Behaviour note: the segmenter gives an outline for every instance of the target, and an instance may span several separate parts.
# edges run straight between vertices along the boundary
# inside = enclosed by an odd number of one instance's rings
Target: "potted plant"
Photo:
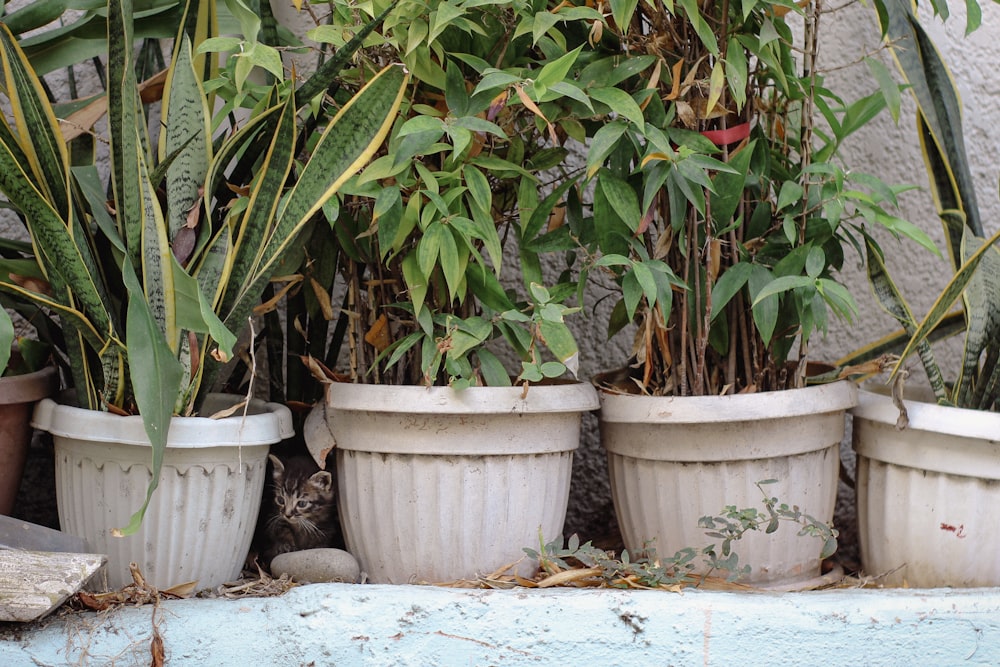
[[[233,355],[236,338],[291,244],[340,183],[369,159],[395,115],[406,78],[400,67],[387,67],[338,111],[305,163],[295,164],[298,101],[293,93],[268,99],[247,122],[213,142],[209,99],[201,83],[211,70],[190,35],[214,35],[214,3],[188,3],[168,69],[158,123],[163,125],[154,159],[133,65],[132,2],[115,0],[108,3],[109,86],[107,101],[111,165],[109,186],[103,185],[86,147],[67,142],[27,58],[9,31],[0,28],[0,46],[15,125],[0,127],[0,189],[24,221],[49,289],[23,285],[5,275],[0,281],[4,290],[58,313],[75,395],[71,403],[40,402],[33,421],[56,437],[58,503],[63,527],[109,553],[109,584],[127,584],[129,561],[137,562],[153,584],[161,588],[191,579],[212,587],[238,574],[248,548],[260,500],[267,445],[291,434],[286,407],[209,395],[224,363]],[[302,103],[311,102],[332,83],[343,60],[321,70],[300,88]],[[115,453],[119,446],[134,445],[139,452]]]
[[[581,414],[598,406],[592,386],[559,378],[575,371],[578,349],[563,319],[580,308],[572,303],[577,287],[571,266],[555,279],[545,279],[540,256],[564,237],[561,203],[579,197],[576,175],[566,164],[569,140],[586,138],[579,111],[592,115],[604,90],[585,94],[576,77],[592,56],[585,37],[601,15],[592,8],[552,4],[546,12],[504,1],[461,6],[437,1],[427,3],[399,2],[352,70],[359,81],[398,58],[415,76],[399,120],[379,157],[356,178],[347,182],[326,210],[340,245],[345,296],[345,381],[329,383],[325,406],[316,409],[309,445],[320,464],[335,445],[341,521],[347,544],[373,582],[468,580],[516,563],[516,573],[527,577],[538,564],[523,557],[523,546],[562,535],[574,449],[579,446]],[[357,28],[356,5],[335,1],[330,26],[319,26],[310,36],[337,45]],[[499,278],[506,271],[515,287],[504,289]],[[390,6],[378,1],[367,12]]]
[[[26,336],[17,337],[14,323],[6,308],[0,308],[0,367],[3,371],[0,381],[0,514],[9,515],[14,508],[24,469],[32,434],[30,422],[33,408],[36,402],[54,393],[58,387],[57,369],[50,362],[50,347],[43,342]],[[6,261],[0,256],[0,263]]]
[[[845,381],[811,385],[837,376],[823,375],[811,361],[810,344],[813,334],[825,332],[828,312],[850,319],[856,306],[837,276],[847,252],[867,238],[866,223],[931,244],[916,227],[892,215],[898,191],[871,175],[852,172],[837,157],[842,141],[899,96],[892,85],[849,103],[825,87],[818,60],[819,3],[711,2],[697,5],[623,5],[613,11],[602,38],[613,43],[631,73],[618,84],[634,101],[632,114],[621,113],[593,134],[586,165],[594,186],[592,231],[581,239],[593,258],[592,272],[618,299],[609,322],[609,336],[632,324],[635,339],[626,368],[598,376],[602,444],[608,452],[613,497],[626,548],[639,552],[650,542],[665,555],[703,539],[699,519],[729,505],[750,506],[759,498],[758,481],[779,480],[767,490],[827,523],[833,516],[845,412],[857,399],[854,385]],[[750,584],[790,586],[819,575],[825,544],[793,535],[754,534],[732,547],[740,562],[751,565]],[[790,30],[790,16],[804,23],[801,33]],[[870,63],[882,81],[885,67]]]
[[[881,304],[904,328],[841,361],[850,365],[891,353],[899,354],[887,387],[871,386],[862,392],[854,410],[853,441],[857,456],[857,505],[862,568],[885,584],[921,587],[1000,585],[1000,564],[991,555],[997,546],[992,509],[999,500],[1000,411],[1000,295],[997,290],[1000,273],[1000,232],[987,238],[981,220],[963,140],[960,102],[949,72],[910,4],[891,0],[876,3],[883,33],[917,102],[917,124],[932,190],[943,226],[954,275],[919,323],[887,270],[883,253],[868,245],[868,277]],[[930,343],[958,334],[965,339],[958,367],[949,371],[940,366]],[[907,359],[916,352],[928,379],[928,387],[904,387]],[[978,26],[977,14],[970,11],[970,31]],[[951,310],[960,298],[960,310]]]

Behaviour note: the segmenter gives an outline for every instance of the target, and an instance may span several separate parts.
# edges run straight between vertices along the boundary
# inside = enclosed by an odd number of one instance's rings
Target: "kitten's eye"
[[[304,500],[299,500],[296,505],[298,509],[306,509],[310,504],[311,503],[307,500],[302,499]]]
[[[276,496],[275,498],[275,502],[277,506],[281,506],[283,507],[285,503],[285,499],[284,498],[280,496]]]

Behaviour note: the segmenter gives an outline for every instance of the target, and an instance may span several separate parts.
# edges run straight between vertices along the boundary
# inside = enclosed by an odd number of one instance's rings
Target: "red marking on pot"
[[[962,524],[956,527],[956,526],[944,523],[940,523],[940,529],[946,531],[955,533],[955,536],[961,540],[967,536],[964,532],[964,524]]]

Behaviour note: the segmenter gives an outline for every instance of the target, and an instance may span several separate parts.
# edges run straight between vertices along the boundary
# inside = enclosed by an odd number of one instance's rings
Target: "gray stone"
[[[0,621],[31,621],[45,616],[78,591],[106,562],[106,556],[102,554],[25,551],[0,549]]]
[[[272,561],[270,566],[273,576],[280,577],[285,573],[299,583],[312,583],[333,582],[356,583],[360,576],[360,567],[356,559],[349,553],[343,550],[332,548],[317,548],[278,554]]]

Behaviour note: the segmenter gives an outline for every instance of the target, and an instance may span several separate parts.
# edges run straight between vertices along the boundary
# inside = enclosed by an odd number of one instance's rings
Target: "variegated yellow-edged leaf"
[[[986,377],[981,377],[981,363],[995,365],[1000,344],[1000,251],[994,246],[985,248],[983,239],[966,234],[963,244],[963,255],[966,256],[983,249],[980,262],[962,295],[966,314],[967,324],[961,373],[956,383],[955,402],[959,407],[978,408],[984,394],[988,378],[992,373],[992,368],[984,369]]]
[[[16,40],[6,25],[0,24],[0,55],[6,89],[15,123],[20,135],[22,154],[30,168],[33,181],[51,203],[61,218],[69,219],[69,198],[66,189],[68,165],[68,155],[57,120],[40,82]]]
[[[928,313],[915,331],[900,360],[893,372],[893,377],[899,372],[903,362],[921,341],[925,339],[947,313],[951,306],[960,297],[978,269],[980,263],[986,254],[993,251],[993,245],[1000,240],[1000,230],[984,242],[982,246],[968,257],[939,295]]]
[[[159,135],[159,155],[161,161],[176,153],[167,169],[166,180],[167,221],[168,236],[172,241],[179,230],[187,224],[189,212],[200,202],[211,157],[210,113],[201,84],[192,62],[190,41],[185,33],[175,52],[175,57],[168,71],[161,111],[165,124]]]
[[[309,220],[349,177],[353,176],[374,154],[386,137],[401,103],[409,76],[400,66],[392,65],[382,70],[343,107],[328,125],[305,165],[295,185],[284,201],[276,222],[263,242],[263,255],[245,282],[239,301],[224,319],[228,327],[242,321],[256,302],[281,259]]]

